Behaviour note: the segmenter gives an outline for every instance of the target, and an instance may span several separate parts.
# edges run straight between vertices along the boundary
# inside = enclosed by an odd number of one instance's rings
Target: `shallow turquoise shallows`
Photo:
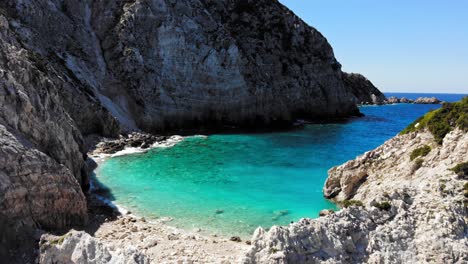
[[[97,169],[98,180],[104,185],[110,188],[112,195],[111,199],[135,213],[148,217],[173,217],[172,225],[189,229],[200,228],[209,234],[249,236],[259,225],[268,228],[273,225],[284,225],[304,217],[317,217],[320,209],[335,208],[334,204],[323,198],[322,188],[327,176],[327,170],[378,146],[396,134],[415,119],[431,109],[439,107],[434,105],[416,105],[402,104],[376,107],[362,107],[361,111],[365,113],[366,117],[352,120],[345,123],[308,125],[303,128],[291,131],[278,133],[227,135],[214,135],[207,137],[190,137],[173,147],[164,149],[154,149],[146,153],[122,156],[109,159]]]

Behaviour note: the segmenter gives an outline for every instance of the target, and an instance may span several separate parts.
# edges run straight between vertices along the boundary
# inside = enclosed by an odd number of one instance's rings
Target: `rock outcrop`
[[[51,263],[62,264],[76,263],[85,264],[109,264],[113,263],[132,264],[149,264],[150,262],[147,257],[134,247],[120,248],[115,248],[111,249],[95,238],[84,232],[72,231],[62,236],[58,236],[44,235],[41,240],[39,263],[47,264]]]
[[[252,247],[245,257],[244,263],[417,263],[467,263],[468,238],[467,233],[468,214],[466,193],[467,179],[452,171],[455,166],[467,162],[468,146],[468,134],[466,129],[457,127],[444,137],[442,144],[439,144],[431,133],[424,129],[397,136],[376,149],[366,153],[356,159],[331,169],[324,190],[326,196],[347,207],[334,214],[314,220],[305,219],[286,227],[273,227],[268,232],[262,229],[257,230],[252,241]]]
[[[360,74],[352,73],[343,73],[343,81],[347,90],[351,91],[355,96],[358,104],[365,105],[379,105],[383,104],[386,100],[386,96],[371,83],[367,78]]]
[[[439,104],[443,102],[441,101],[435,97],[420,97],[415,100],[414,101],[415,104]]]
[[[390,97],[384,101],[383,100],[383,104],[391,104],[404,103],[423,104],[441,104],[444,102],[434,97],[418,97],[417,99],[413,100],[414,99],[409,99],[405,97],[398,98],[398,97],[393,96],[391,97]]]

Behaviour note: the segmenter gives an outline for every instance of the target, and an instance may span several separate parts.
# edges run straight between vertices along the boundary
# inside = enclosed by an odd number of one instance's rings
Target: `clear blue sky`
[[[335,55],[342,65],[344,71],[362,73],[384,92],[415,92],[468,93],[468,0],[392,0],[279,0],[310,25],[319,30],[328,40],[334,48]]]

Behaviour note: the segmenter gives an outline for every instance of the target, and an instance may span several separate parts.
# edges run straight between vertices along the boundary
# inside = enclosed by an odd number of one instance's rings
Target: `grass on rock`
[[[411,169],[413,174],[415,172],[417,171],[417,170],[421,168],[424,161],[423,159],[419,158],[415,160],[413,165]]]
[[[361,201],[357,200],[345,200],[341,202],[341,205],[345,208],[347,208],[351,206],[361,206],[362,208],[363,204]]]
[[[389,211],[391,208],[391,204],[387,201],[382,201],[384,202],[377,203],[376,202],[373,206],[377,208],[382,211]]]
[[[410,154],[410,159],[412,162],[415,158],[419,157],[423,157],[427,155],[431,150],[431,147],[427,145],[422,146],[412,151],[411,156]]]
[[[468,162],[464,162],[457,165],[454,168],[450,169],[450,170],[454,172],[461,177],[465,177],[468,176]]]

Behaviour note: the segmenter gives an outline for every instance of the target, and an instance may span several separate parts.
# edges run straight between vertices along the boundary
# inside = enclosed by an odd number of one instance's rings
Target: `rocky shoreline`
[[[252,240],[252,246],[247,253],[245,263],[466,263],[468,259],[468,190],[468,120],[466,114],[468,98],[464,98],[461,102],[443,106],[440,110],[433,111],[417,120],[399,135],[389,140],[379,147],[341,165],[329,170],[329,176],[324,187],[324,195],[338,203],[344,208],[340,211],[317,219],[305,219],[284,227],[274,227],[267,231],[260,229],[256,231]]]
[[[413,100],[414,99],[409,99],[405,97],[403,97],[399,98],[395,96],[392,96],[388,98],[385,97],[369,101],[361,101],[359,105],[384,105],[405,103],[408,104],[443,104],[444,102],[435,97],[419,97]]]
[[[408,262],[461,263],[468,260],[463,253],[468,248],[467,229],[467,210],[462,190],[467,178],[448,170],[464,161],[464,154],[468,153],[468,134],[460,129],[456,129],[447,135],[441,145],[436,144],[430,132],[424,131],[397,136],[378,148],[340,166],[331,169],[324,190],[325,196],[332,198],[343,207],[339,212],[323,211],[319,219],[303,219],[288,226],[274,226],[268,232],[261,228],[256,230],[251,242],[199,234],[200,230],[189,231],[170,227],[166,221],[152,221],[126,213],[122,214],[114,209],[103,209],[109,206],[98,199],[88,202],[95,211],[88,227],[96,226],[91,236],[82,232],[72,231],[68,234],[60,236],[45,235],[41,238],[40,259],[43,264],[60,258],[83,260],[90,249],[98,256],[109,256],[113,260],[129,263],[314,263],[322,262],[331,263],[394,263]],[[430,145],[432,150],[425,156],[423,166],[415,170],[409,154],[419,146]],[[152,138],[142,133],[116,140],[130,148],[145,138]],[[115,146],[116,142],[100,144],[102,151],[107,151],[106,155],[116,154],[106,146]],[[434,239],[441,242],[433,244]],[[390,167],[393,172],[388,174]]]
[[[243,257],[243,253],[249,248],[248,241],[231,241],[235,240],[214,235],[210,236],[202,235],[199,230],[190,231],[172,227],[167,223],[167,219],[157,220],[150,220],[127,213],[123,214],[103,201],[98,197],[91,195],[89,202],[91,212],[89,224],[81,231],[74,230],[62,235],[56,235],[46,234],[41,237],[40,246],[39,263],[67,263],[71,262],[78,263],[92,263],[89,255],[93,254],[98,263],[127,263],[131,264],[156,263],[239,263]]]
[[[400,98],[393,96],[388,98],[382,103],[385,104],[396,104],[401,103],[420,104],[441,104],[444,102],[435,97],[419,97],[416,99],[415,100],[402,97]]]
[[[150,220],[117,210],[92,193],[88,198],[90,220],[84,231],[72,231],[64,235],[57,236],[45,234],[41,237],[39,253],[40,263],[71,260],[85,263],[90,252],[101,258],[120,263],[283,263],[415,263],[423,262],[436,263],[462,263],[468,260],[465,253],[468,248],[467,175],[451,170],[465,161],[468,150],[468,134],[465,128],[454,127],[445,135],[442,143],[438,143],[431,132],[421,126],[420,130],[396,136],[378,148],[340,166],[330,169],[328,178],[324,188],[324,195],[340,204],[342,209],[337,212],[323,210],[317,219],[303,219],[288,226],[274,226],[267,231],[261,228],[256,230],[251,240],[242,241],[236,237],[228,238],[204,235],[198,230],[189,231],[170,227],[170,219]],[[90,157],[107,157],[121,153],[128,149],[135,151],[147,151],[146,145],[153,147],[174,142],[174,137],[159,137],[141,133],[134,133],[115,140],[104,140],[90,153]],[[458,118],[457,107],[445,106],[453,113],[438,111],[452,118]]]
[[[89,217],[88,223],[81,231],[73,230],[61,235],[55,235],[48,233],[42,235],[39,244],[39,263],[53,263],[57,262],[90,263],[89,254],[93,254],[98,263],[127,263],[132,264],[161,263],[239,263],[250,244],[249,240],[243,241],[237,237],[225,237],[214,234],[210,235],[202,234],[202,229],[195,229],[191,231],[170,226],[171,219],[167,217],[151,219],[135,215],[124,208],[109,201],[105,198],[107,190],[101,188],[98,182],[93,182],[87,198]],[[170,147],[183,139],[179,136],[157,136],[136,132],[116,139],[102,139],[89,154],[89,163],[95,164],[92,168],[96,169],[105,159],[114,155],[122,155],[147,151],[157,147]]]

